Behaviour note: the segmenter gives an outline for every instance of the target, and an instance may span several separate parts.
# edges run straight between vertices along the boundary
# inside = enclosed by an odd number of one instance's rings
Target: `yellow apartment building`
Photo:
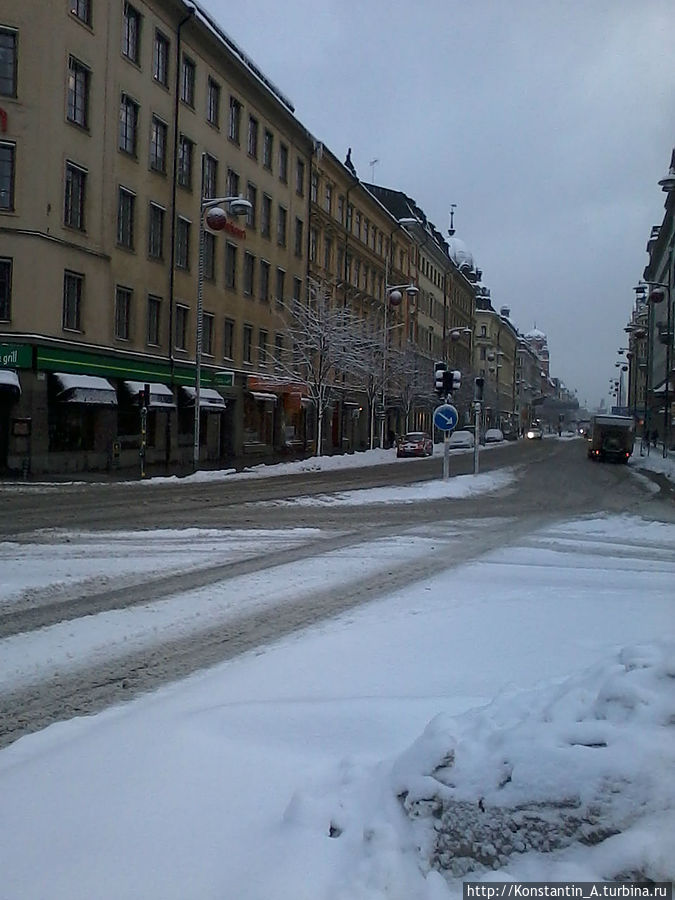
[[[196,430],[200,463],[212,464],[304,449],[308,441],[300,387],[275,377],[275,359],[287,352],[281,301],[305,291],[309,234],[309,192],[313,139],[295,118],[292,104],[199,6],[176,0],[0,0],[0,469],[61,472],[134,465],[141,448],[140,392],[147,383],[146,463],[190,464]],[[223,231],[201,230],[203,198],[239,197],[250,201],[246,219],[228,216]],[[195,430],[195,367],[199,282],[203,287],[199,427]]]

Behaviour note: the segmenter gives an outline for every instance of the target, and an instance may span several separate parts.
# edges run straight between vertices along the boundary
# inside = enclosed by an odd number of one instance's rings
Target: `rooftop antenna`
[[[379,158],[375,158],[371,160],[369,164],[371,168],[371,182],[373,182],[374,184],[375,167],[379,162]]]
[[[449,232],[449,236],[453,236],[455,232],[454,223],[454,212],[458,204],[452,203],[450,206],[450,213],[449,215],[450,219]]]

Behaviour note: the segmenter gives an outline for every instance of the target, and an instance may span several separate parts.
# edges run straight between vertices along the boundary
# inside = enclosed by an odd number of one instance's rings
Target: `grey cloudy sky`
[[[496,307],[510,306],[512,319],[522,332],[536,326],[548,334],[552,373],[594,405],[606,396],[637,284],[647,261],[645,249],[651,226],[662,221],[664,196],[656,183],[666,172],[675,138],[675,71],[672,52],[675,17],[674,0],[384,0],[200,0],[225,30],[293,102],[298,119],[343,160],[349,146],[360,178],[370,181],[375,158],[374,181],[409,193],[445,234],[450,204],[456,203],[456,232],[471,248]]]

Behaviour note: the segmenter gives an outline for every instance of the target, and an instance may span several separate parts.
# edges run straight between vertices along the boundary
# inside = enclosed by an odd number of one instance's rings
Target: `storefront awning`
[[[54,373],[54,377],[58,386],[57,400],[61,402],[111,406],[117,406],[117,398],[115,389],[106,379],[96,376],[70,374],[64,373]]]
[[[21,395],[21,389],[18,375],[14,370],[6,369],[0,369],[0,392],[13,394],[17,398]]]
[[[174,409],[176,405],[172,391],[168,386],[160,383],[149,383],[150,393],[150,398],[149,409]],[[143,391],[146,382],[132,381],[124,381],[124,387],[134,399],[138,400],[139,393]]]
[[[204,410],[218,412],[224,412],[227,407],[227,401],[215,389],[207,388],[200,388],[200,410]],[[195,405],[196,388],[183,386],[182,389],[190,405]]]
[[[276,403],[278,399],[277,395],[273,393],[255,391],[251,391],[250,395],[256,400],[264,402]]]

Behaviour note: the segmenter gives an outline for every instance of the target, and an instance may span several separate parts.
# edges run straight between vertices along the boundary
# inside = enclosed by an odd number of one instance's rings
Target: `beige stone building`
[[[515,431],[519,426],[519,415],[517,411],[517,376],[519,337],[517,328],[510,319],[510,310],[503,306],[498,312],[492,307],[488,293],[484,292],[477,297],[474,350],[475,356],[474,363],[477,374],[484,379],[484,402],[483,409],[485,428],[498,427],[505,431]]]
[[[311,214],[309,245],[310,278],[320,289],[331,294],[335,303],[348,309],[361,318],[375,339],[380,339],[383,352],[374,362],[371,379],[345,378],[340,397],[332,406],[327,448],[357,449],[368,447],[373,438],[391,443],[391,435],[404,429],[394,359],[417,340],[417,286],[414,265],[415,243],[411,235],[358,177],[349,157],[343,163],[324,145],[318,143],[313,161],[310,188]],[[411,293],[403,289],[400,304],[392,304],[390,288],[397,285],[411,286]],[[428,372],[427,388],[431,387],[431,376]]]
[[[207,15],[180,0],[0,0],[0,468],[31,468],[33,472],[112,468],[138,461],[141,437],[138,388],[150,383],[146,462],[189,463],[193,454],[196,338],[202,198],[244,196],[252,206],[245,220],[228,217],[224,230],[204,233],[202,363],[199,441],[201,462],[260,456],[306,446],[305,418],[297,387],[274,377],[274,357],[286,352],[281,300],[301,295],[306,283],[312,138],[296,119],[290,102]]]

